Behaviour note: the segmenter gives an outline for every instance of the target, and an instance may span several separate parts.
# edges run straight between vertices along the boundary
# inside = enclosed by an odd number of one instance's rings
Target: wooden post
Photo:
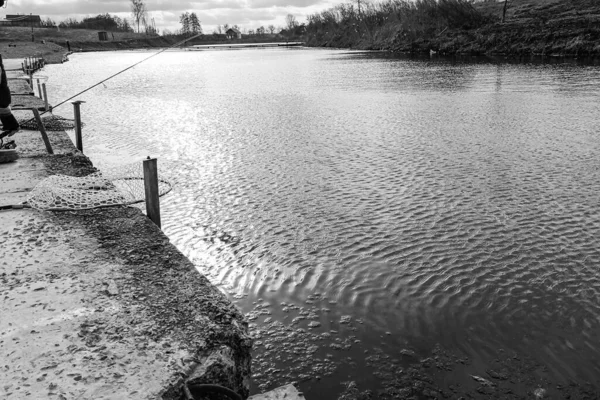
[[[54,154],[53,150],[48,138],[47,133],[44,126],[37,108],[31,108],[38,125],[38,128],[42,136],[42,138],[44,142],[48,153],[50,154]]]
[[[80,111],[80,105],[84,101],[73,101],[72,103],[74,107],[75,126],[76,148],[83,153],[82,134],[82,129]]]
[[[45,83],[42,83],[42,91],[43,97],[45,104],[45,111],[49,111],[49,107],[47,94],[46,85]]]
[[[157,159],[148,157],[143,163],[144,176],[145,194],[146,208],[147,216],[161,229],[160,209],[158,184],[157,165]]]
[[[39,78],[36,79],[37,83],[38,91],[38,95],[40,99],[43,99],[42,91],[41,87],[40,80]],[[33,87],[32,88],[33,90]],[[46,109],[47,111],[47,108]]]

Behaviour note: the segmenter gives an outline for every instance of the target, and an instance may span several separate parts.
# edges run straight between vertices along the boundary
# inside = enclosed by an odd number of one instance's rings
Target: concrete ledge
[[[33,90],[26,79],[10,79],[9,86],[11,90],[11,92],[15,95],[34,95]]]
[[[0,399],[72,399],[179,399],[186,379],[227,386],[247,398],[249,388],[251,340],[248,335],[246,322],[240,311],[203,276],[198,273],[193,264],[176,249],[162,232],[136,208],[115,207],[79,212],[44,212],[31,209],[0,211],[0,239],[3,255],[0,261],[0,304],[2,311],[0,322]],[[57,155],[46,155],[38,132],[22,131],[14,136],[21,158],[13,163],[0,164],[0,206],[22,201],[31,187],[49,174],[86,175],[95,170],[89,159],[76,150],[64,132],[52,132],[51,140]]]
[[[11,107],[18,108],[24,107],[25,108],[36,108],[42,112],[45,108],[45,104],[43,100],[37,97],[30,95],[12,95],[12,102]]]

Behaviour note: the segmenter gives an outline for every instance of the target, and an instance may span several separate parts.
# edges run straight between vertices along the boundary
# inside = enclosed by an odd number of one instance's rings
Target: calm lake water
[[[175,184],[175,190],[161,200],[163,230],[184,253],[249,316],[258,339],[255,349],[255,391],[298,380],[308,399],[333,398],[342,391],[341,381],[355,380],[361,388],[376,389],[382,380],[370,355],[383,354],[402,363],[402,349],[425,358],[436,344],[468,356],[484,370],[499,351],[529,356],[546,366],[557,382],[596,382],[600,369],[600,67],[569,63],[521,63],[392,58],[356,52],[296,48],[224,51],[167,51],[81,96],[85,152],[98,167],[119,165],[155,155]],[[49,96],[53,104],[152,54],[146,51],[75,54],[67,64],[47,66]],[[57,115],[73,116],[70,104],[54,110]]]

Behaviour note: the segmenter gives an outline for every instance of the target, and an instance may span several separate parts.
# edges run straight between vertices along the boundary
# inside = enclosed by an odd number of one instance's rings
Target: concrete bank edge
[[[132,390],[130,398],[180,399],[182,394],[183,385],[187,382],[220,384],[234,390],[245,398],[249,393],[251,339],[248,333],[248,325],[243,315],[221,292],[196,270],[194,266],[139,209],[132,207],[114,207],[84,211],[64,212],[42,212],[34,210],[21,210],[19,216],[3,218],[20,218],[27,213],[35,213],[42,225],[65,233],[75,253],[82,254],[82,260],[74,261],[68,268],[82,283],[79,292],[87,308],[94,311],[74,320],[78,325],[73,336],[79,346],[72,349],[79,359],[87,359],[85,368],[96,369],[125,355],[131,362],[142,367],[136,379],[144,380],[144,369],[151,370],[155,388],[144,392]],[[20,157],[43,162],[46,175],[57,174],[84,176],[95,170],[89,158],[76,150],[65,132],[51,132],[50,137],[56,155],[48,155],[34,149],[42,143],[37,137],[40,133],[23,131],[15,137],[21,151]],[[94,385],[114,390],[127,378],[115,373],[102,382],[97,376]],[[10,278],[6,286],[17,290],[18,284]],[[72,355],[68,362],[64,361],[66,367],[75,366]],[[157,389],[155,376],[160,376],[161,387]],[[109,395],[101,398],[119,398]]]

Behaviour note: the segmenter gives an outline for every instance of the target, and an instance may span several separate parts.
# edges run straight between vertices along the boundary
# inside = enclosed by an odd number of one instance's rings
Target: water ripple
[[[474,64],[368,58],[327,51],[262,51],[169,53],[87,95],[84,110],[86,150],[99,165],[153,154],[170,167],[176,189],[162,202],[164,231],[210,280],[234,297],[246,312],[252,302],[269,305],[273,318],[286,319],[281,304],[310,304],[316,310],[329,310],[319,321],[333,329],[340,316],[349,315],[365,324],[356,328],[364,346],[441,343],[484,358],[499,347],[534,354],[561,378],[594,380],[600,371],[597,331],[600,327],[600,214],[600,173],[598,124],[600,70],[596,67],[528,65],[488,63]],[[73,90],[145,55],[141,53],[124,53],[97,66],[97,54],[76,55],[73,62],[51,69],[50,93],[59,99],[66,89],[51,84],[69,79]],[[88,75],[74,74],[74,68],[86,68]]]

